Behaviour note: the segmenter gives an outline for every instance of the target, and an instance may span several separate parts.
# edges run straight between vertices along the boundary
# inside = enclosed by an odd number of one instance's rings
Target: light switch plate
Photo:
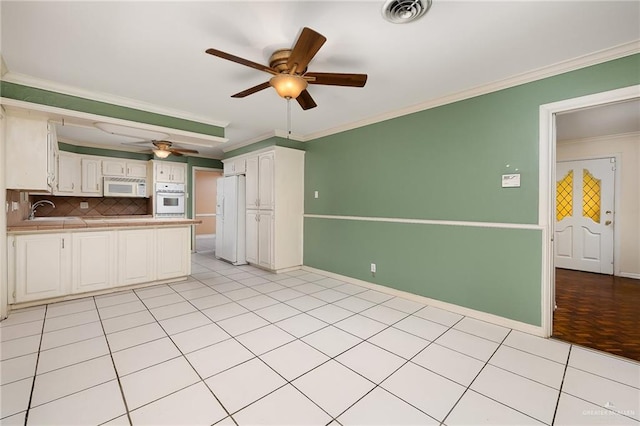
[[[317,199],[319,198],[319,191],[314,191],[314,198]]]
[[[520,174],[503,174],[502,177],[502,186],[503,188],[512,187],[520,187]]]

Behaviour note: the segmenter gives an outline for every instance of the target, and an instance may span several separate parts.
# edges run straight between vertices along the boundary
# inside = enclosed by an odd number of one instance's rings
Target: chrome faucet
[[[49,204],[53,207],[55,208],[55,204],[52,201],[48,200],[40,200],[36,202],[31,206],[28,219],[32,221],[35,217],[35,213],[37,208],[43,204]]]

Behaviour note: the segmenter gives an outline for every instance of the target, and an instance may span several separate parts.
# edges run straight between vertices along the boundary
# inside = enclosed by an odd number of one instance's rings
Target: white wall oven
[[[185,217],[185,184],[167,183],[156,183],[155,192],[155,208],[156,216],[161,217]]]

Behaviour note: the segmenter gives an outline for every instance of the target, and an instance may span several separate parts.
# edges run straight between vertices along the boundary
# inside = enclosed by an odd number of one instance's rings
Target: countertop
[[[7,226],[7,233],[41,232],[50,231],[92,230],[96,228],[143,227],[175,226],[186,225],[196,225],[202,223],[201,220],[181,218],[157,218],[146,216],[104,216],[82,217],[39,217],[33,220],[25,220],[15,224]]]

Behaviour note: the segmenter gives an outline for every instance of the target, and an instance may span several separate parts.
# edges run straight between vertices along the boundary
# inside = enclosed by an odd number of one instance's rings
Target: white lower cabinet
[[[28,235],[15,237],[15,265],[14,269],[15,283],[15,301],[24,302],[60,296],[68,294],[70,290],[69,286],[71,275],[71,243],[69,234],[63,233]]]
[[[256,264],[262,267],[270,269],[274,269],[273,249],[273,212],[267,211],[247,210],[246,229],[246,258],[248,263]]]
[[[168,227],[104,230],[16,235],[10,235],[8,239],[8,272],[10,287],[10,303],[22,303],[131,285],[188,276],[191,270],[190,255],[191,225]]]
[[[85,232],[72,234],[72,293],[79,293],[105,289],[114,285],[116,276],[116,234],[112,231],[106,231],[102,232]]]
[[[189,275],[190,271],[190,263],[189,259],[190,245],[190,228],[162,228],[157,230],[156,254],[157,266],[157,275],[156,279],[160,280]]]
[[[119,285],[129,285],[152,281],[155,279],[155,229],[137,229],[135,230],[126,230],[118,231],[118,281]]]

